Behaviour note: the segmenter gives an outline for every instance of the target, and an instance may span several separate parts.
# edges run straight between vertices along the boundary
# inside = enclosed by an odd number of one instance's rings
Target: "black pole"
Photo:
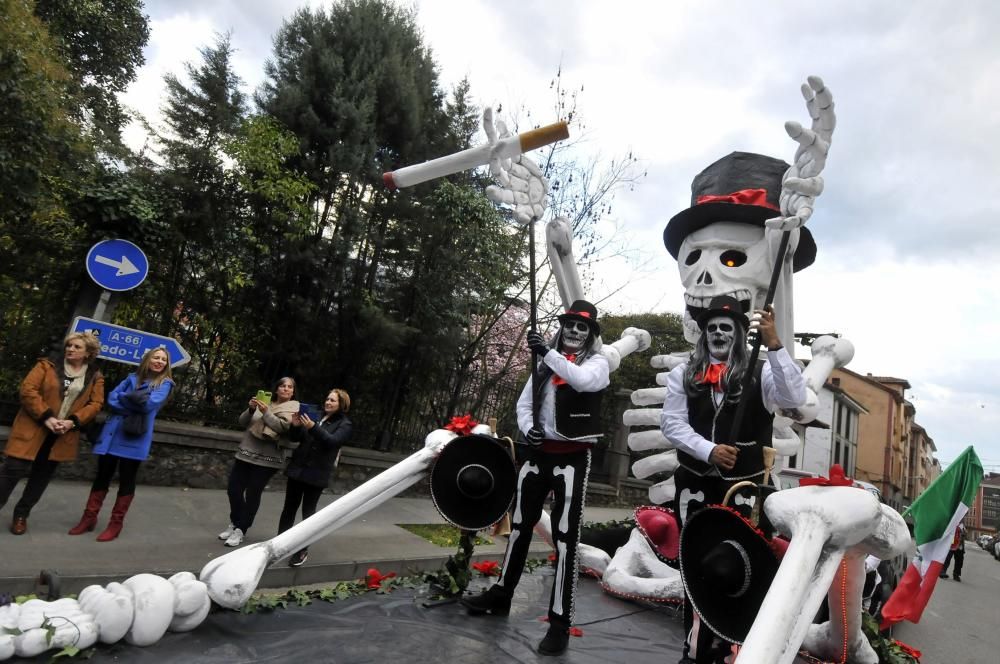
[[[735,442],[738,437],[742,420],[746,410],[747,396],[761,348],[761,336],[758,331],[753,342],[746,373],[743,377],[741,395],[733,421],[730,439]],[[763,306],[763,310],[772,304],[790,238],[790,231],[786,230],[782,234],[779,244],[776,261],[774,266]]]
[[[535,219],[533,215],[528,225],[529,239],[529,295],[530,303],[529,322],[530,332],[537,332],[537,302],[535,268]],[[540,429],[540,404],[537,391],[539,379],[538,372],[538,355],[532,350],[531,363],[532,416],[532,428]]]

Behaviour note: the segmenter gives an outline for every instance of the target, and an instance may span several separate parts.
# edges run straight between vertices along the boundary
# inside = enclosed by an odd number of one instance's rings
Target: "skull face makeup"
[[[561,324],[561,351],[574,353],[583,349],[586,342],[590,334],[590,326],[586,323],[579,321],[567,320]]]
[[[707,336],[707,343],[709,351],[712,357],[718,360],[728,360],[735,340],[735,322],[729,316],[717,316],[709,319],[704,332]]]
[[[684,335],[689,342],[696,343],[701,333],[696,322],[699,313],[706,308],[713,297],[728,295],[740,301],[746,312],[763,306],[772,270],[764,228],[742,223],[716,222],[690,234],[682,243],[678,257],[678,266],[685,293]]]

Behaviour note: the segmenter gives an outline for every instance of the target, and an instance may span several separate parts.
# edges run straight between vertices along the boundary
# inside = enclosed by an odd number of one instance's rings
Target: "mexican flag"
[[[917,551],[901,582],[882,608],[882,629],[906,619],[917,624],[932,594],[958,527],[974,500],[984,474],[982,464],[971,445],[916,499],[907,511],[913,518]]]

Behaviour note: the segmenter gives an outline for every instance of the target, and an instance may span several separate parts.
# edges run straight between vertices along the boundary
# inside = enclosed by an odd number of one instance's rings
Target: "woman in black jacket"
[[[324,403],[324,412],[319,422],[313,421],[306,412],[293,415],[292,440],[302,441],[292,454],[286,469],[287,481],[284,505],[279,520],[279,534],[291,528],[300,504],[303,521],[315,513],[323,489],[327,487],[332,472],[337,464],[341,447],[350,440],[352,429],[351,421],[346,415],[350,407],[350,396],[342,389],[337,388],[330,391]],[[290,557],[289,566],[298,567],[305,563],[308,556],[308,548],[303,548]]]

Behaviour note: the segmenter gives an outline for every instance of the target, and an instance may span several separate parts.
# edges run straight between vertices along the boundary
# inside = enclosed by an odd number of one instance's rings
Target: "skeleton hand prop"
[[[815,200],[823,191],[823,180],[820,174],[824,168],[836,122],[832,94],[824,85],[822,79],[811,75],[801,89],[812,121],[811,129],[805,129],[798,122],[790,121],[785,124],[786,133],[799,144],[793,165],[787,171],[783,179],[783,187],[779,198],[782,216],[765,222],[768,229],[778,231],[798,229],[807,222],[812,213]]]
[[[490,145],[495,147],[490,160],[490,170],[492,175],[499,180],[501,186],[491,185],[486,188],[486,196],[495,203],[513,206],[513,216],[520,224],[526,224],[543,216],[547,203],[548,184],[541,171],[533,160],[522,154],[514,158],[504,157],[500,151],[503,139],[508,139],[511,135],[505,124],[501,121],[494,122],[492,109],[488,108],[484,111],[483,126]]]

